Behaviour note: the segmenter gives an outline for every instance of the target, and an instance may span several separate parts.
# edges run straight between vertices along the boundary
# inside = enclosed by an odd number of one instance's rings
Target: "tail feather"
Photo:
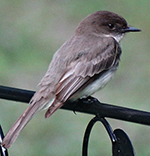
[[[63,105],[63,103],[61,103],[56,100],[55,100],[52,98],[48,100],[49,99],[43,98],[39,99],[39,101],[35,100],[34,97],[33,97],[30,102],[30,104],[28,108],[25,111],[18,119],[13,125],[9,131],[7,133],[2,141],[1,145],[7,149],[10,148],[13,143],[14,143],[21,131],[32,118],[36,113],[42,109],[49,107],[49,108],[46,113],[45,118],[47,118],[51,116],[55,111]]]
[[[35,102],[36,103],[32,103],[18,119],[7,133],[4,138],[1,144],[4,147],[8,149],[15,141],[16,140],[18,136],[21,131],[31,119],[35,113],[37,113],[39,110],[39,105]]]
[[[49,108],[45,114],[45,118],[49,118],[56,110],[63,106],[63,103],[56,100],[54,100],[54,101]]]

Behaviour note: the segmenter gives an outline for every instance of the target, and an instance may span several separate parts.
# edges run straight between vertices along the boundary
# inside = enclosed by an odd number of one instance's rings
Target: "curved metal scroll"
[[[82,156],[87,156],[88,154],[88,147],[89,137],[92,129],[94,125],[97,121],[100,121],[104,126],[107,132],[108,133],[112,143],[112,155],[115,156],[135,156],[133,147],[129,138],[126,133],[122,130],[121,129],[117,129],[113,131],[110,125],[105,118],[101,118],[101,117],[97,115],[97,116],[94,117],[89,123],[86,129],[83,142],[82,152]]]

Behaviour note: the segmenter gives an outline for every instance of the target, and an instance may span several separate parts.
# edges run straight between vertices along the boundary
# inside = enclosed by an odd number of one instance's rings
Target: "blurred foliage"
[[[115,12],[121,15],[133,26],[142,29],[142,33],[134,33],[128,34],[122,42],[122,48],[123,52],[119,69],[114,79],[101,91],[94,95],[103,102],[150,111],[149,105],[150,81],[149,79],[150,75],[150,43],[150,31],[149,27],[150,23],[150,16],[149,11],[150,1],[144,0],[107,0],[103,1],[97,0],[70,0],[24,0],[20,1],[16,0],[0,0],[0,77],[1,85],[36,90],[36,86],[46,71],[53,54],[74,32],[75,28],[82,19],[89,14],[98,10],[107,10]],[[9,153],[11,156],[20,155],[36,156],[40,155],[63,156],[76,156],[81,155],[82,141],[85,128],[88,122],[93,117],[89,115],[77,113],[75,116],[72,112],[62,110],[58,110],[50,119],[44,120],[44,111],[37,114],[21,133],[14,145],[10,148]],[[126,122],[109,119],[113,128],[123,128],[128,134],[133,143],[136,152],[138,156],[149,155],[150,153],[149,144],[150,140],[149,131],[149,127]],[[96,125],[93,131],[90,141],[89,152],[91,156],[103,155],[107,156],[111,156],[111,146],[110,141],[105,131],[102,126]],[[27,106],[10,101],[0,100],[0,123],[3,127],[5,132],[9,129],[14,122]]]

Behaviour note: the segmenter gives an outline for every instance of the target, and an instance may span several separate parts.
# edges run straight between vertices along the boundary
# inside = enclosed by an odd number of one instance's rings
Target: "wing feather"
[[[75,93],[80,92],[86,87],[86,83],[89,82],[90,79],[96,75],[101,73],[105,71],[105,70],[109,70],[112,66],[118,66],[119,58],[121,57],[119,57],[121,53],[121,49],[117,50],[119,45],[102,53],[100,53],[100,55],[95,57],[88,61],[82,62],[84,61],[77,61],[75,65],[75,62],[74,65],[69,68],[69,70],[67,70],[60,80],[58,85],[57,86],[55,94],[56,95],[56,99],[62,102],[64,102],[74,95]]]

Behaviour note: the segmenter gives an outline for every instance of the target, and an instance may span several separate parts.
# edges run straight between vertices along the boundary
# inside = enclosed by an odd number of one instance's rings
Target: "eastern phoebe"
[[[81,21],[76,30],[74,35],[61,46],[54,55],[52,60],[46,73],[39,85],[39,88],[30,101],[29,106],[25,111],[14,124],[3,139],[2,144],[5,148],[9,148],[17,138],[20,132],[24,127],[30,120],[35,113],[44,108],[48,108],[48,109],[45,115],[45,119],[49,117],[68,100],[75,100],[79,98],[86,97],[94,93],[105,86],[115,73],[119,64],[121,53],[121,48],[119,43],[123,37],[126,32],[135,32],[141,30],[131,27],[129,27],[125,19],[118,15],[114,13],[106,11],[98,11],[89,15],[82,21]]]

